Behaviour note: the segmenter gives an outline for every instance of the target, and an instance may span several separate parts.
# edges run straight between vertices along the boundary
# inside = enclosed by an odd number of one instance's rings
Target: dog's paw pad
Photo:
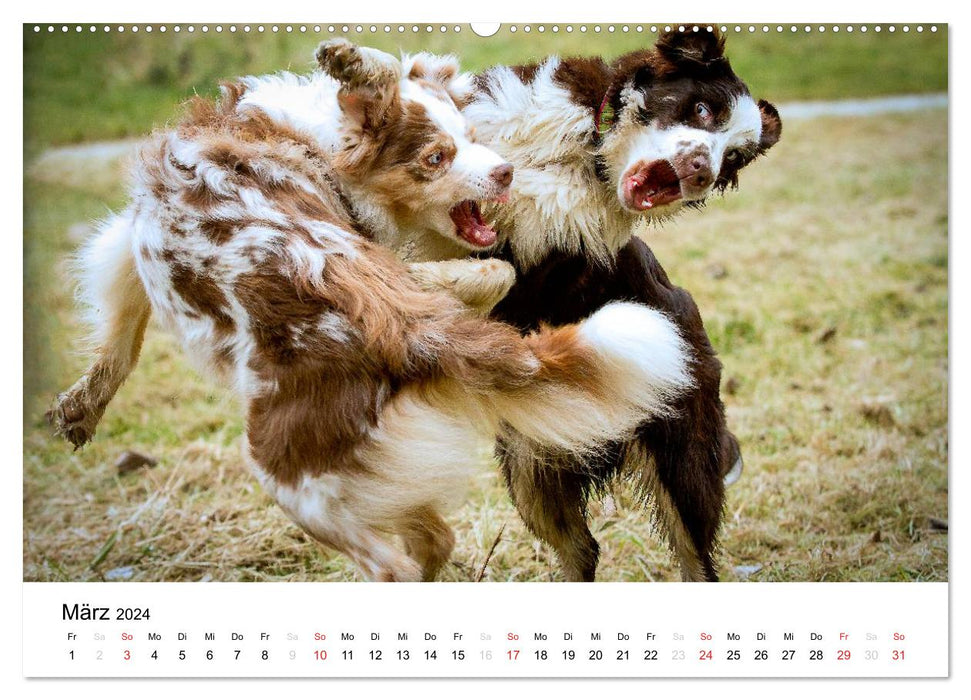
[[[70,394],[60,394],[57,399],[54,406],[47,411],[45,415],[55,434],[63,437],[74,445],[75,450],[88,443],[93,438],[98,418],[92,416],[81,401]]]

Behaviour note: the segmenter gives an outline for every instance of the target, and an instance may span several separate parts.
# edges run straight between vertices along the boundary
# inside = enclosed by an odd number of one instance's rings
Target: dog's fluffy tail
[[[644,306],[631,303],[615,303],[604,307],[579,325],[543,330],[525,339],[542,366],[534,382],[528,387],[526,396],[500,395],[497,401],[501,417],[520,432],[538,442],[578,450],[628,436],[642,421],[671,413],[670,403],[691,385],[688,350],[674,326],[663,314]]]
[[[78,298],[82,305],[89,330],[89,341],[94,351],[94,361],[82,377],[68,390],[58,396],[48,415],[54,430],[78,447],[90,440],[107,405],[136,364],[151,311],[149,300],[136,269],[132,245],[132,221],[123,213],[110,218],[101,224],[97,233],[84,244],[75,261],[75,270],[79,279]]]
[[[491,346],[485,333],[479,357],[474,360],[466,359],[465,369],[474,362],[479,369],[485,369],[484,352],[494,353],[488,364],[490,383],[479,392],[470,391],[469,383],[458,382],[458,389],[466,394],[448,398],[454,404],[470,405],[468,398],[475,395],[491,419],[504,422],[538,444],[578,452],[593,451],[608,441],[628,438],[641,422],[672,413],[671,403],[692,385],[689,351],[674,326],[662,313],[636,303],[610,303],[579,324],[540,330],[513,346]]]

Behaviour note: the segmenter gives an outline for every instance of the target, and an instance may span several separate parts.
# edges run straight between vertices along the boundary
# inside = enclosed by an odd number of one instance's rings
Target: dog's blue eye
[[[711,112],[708,106],[704,103],[698,103],[696,106],[696,112],[703,120],[707,120],[711,118]]]
[[[431,165],[437,165],[441,163],[443,159],[443,155],[440,151],[434,153],[427,158],[427,162]]]
[[[726,153],[725,160],[730,163],[734,163],[739,160],[740,154],[738,150],[732,149]]]

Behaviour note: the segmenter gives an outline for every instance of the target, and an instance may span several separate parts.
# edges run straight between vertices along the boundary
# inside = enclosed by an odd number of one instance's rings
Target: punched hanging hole
[[[485,38],[495,35],[499,30],[502,24],[498,23],[472,23],[470,27],[474,33],[478,36]]]

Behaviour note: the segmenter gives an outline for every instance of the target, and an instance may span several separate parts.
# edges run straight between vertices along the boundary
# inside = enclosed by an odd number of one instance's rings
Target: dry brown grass
[[[643,232],[675,281],[693,291],[725,364],[723,390],[731,426],[741,439],[747,471],[730,491],[720,557],[725,580],[947,580],[947,534],[929,525],[929,517],[947,520],[947,266],[947,115],[942,111],[902,116],[793,122],[768,158],[745,171],[741,190],[671,224]],[[74,226],[120,203],[120,190],[46,184],[27,178],[25,299],[24,566],[27,580],[92,580],[130,575],[130,580],[349,580],[357,577],[347,561],[312,544],[259,489],[240,462],[241,420],[232,403],[186,368],[172,339],[152,328],[140,367],[112,404],[93,444],[77,454],[49,437],[41,415],[51,395],[71,382],[84,363],[69,347],[78,330],[63,269]],[[486,568],[484,580],[546,580],[558,578],[552,555],[524,530],[485,454],[484,468],[465,506],[451,517],[459,542],[443,579],[474,581],[502,526],[506,529]],[[602,580],[670,580],[677,577],[670,555],[650,531],[649,520],[618,488],[613,507],[594,506],[593,528],[602,545]],[[157,467],[119,477],[112,463],[127,448],[159,458]]]

